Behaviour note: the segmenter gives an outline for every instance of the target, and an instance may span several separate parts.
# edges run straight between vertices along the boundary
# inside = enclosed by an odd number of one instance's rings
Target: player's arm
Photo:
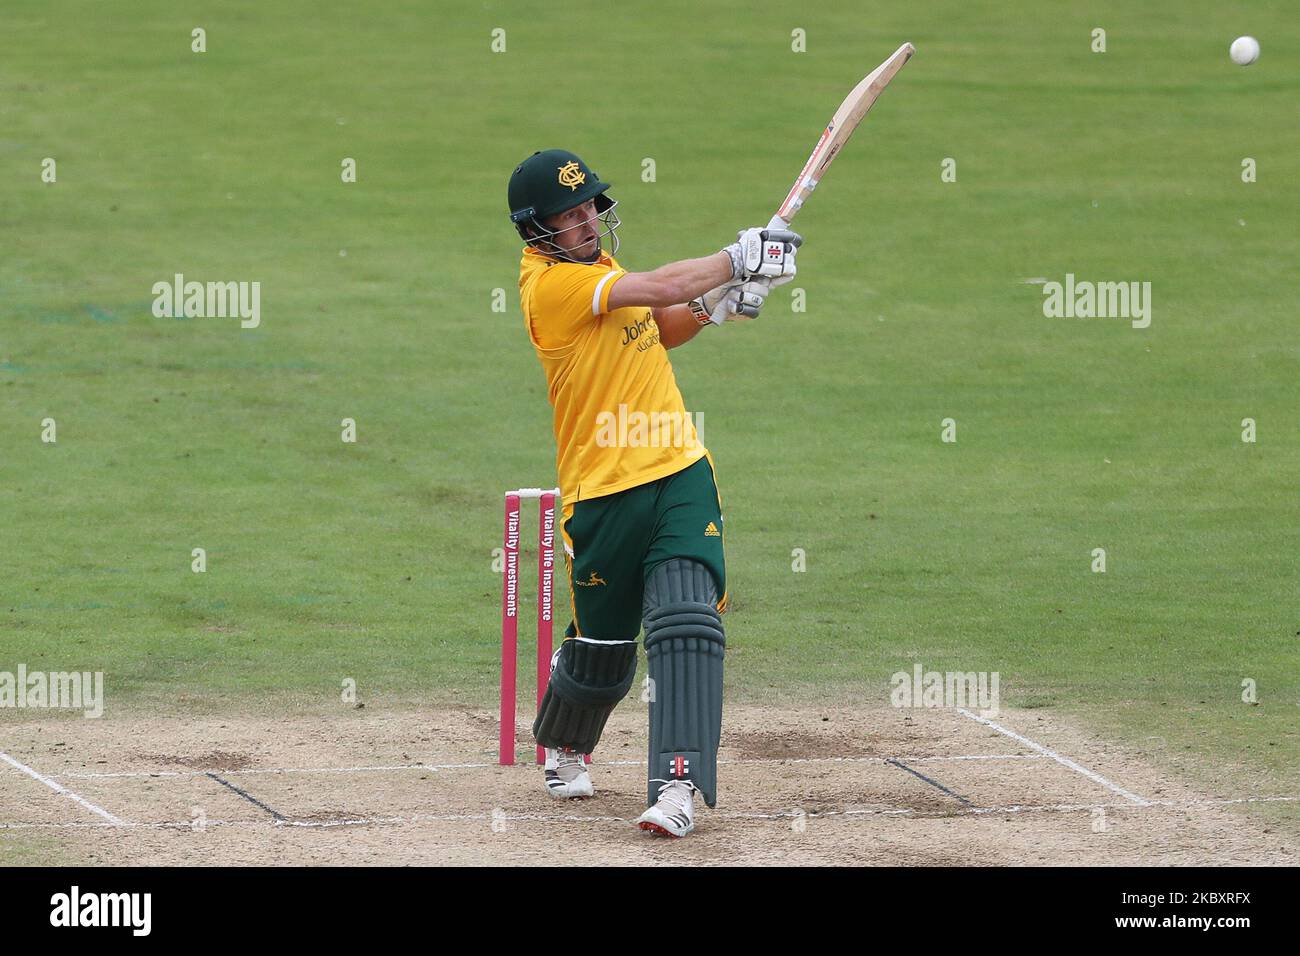
[[[690,308],[685,305],[673,305],[652,310],[660,336],[660,341],[665,349],[671,349],[690,341],[706,325],[700,323]]]
[[[703,328],[711,324],[721,325],[725,321],[752,319],[757,316],[773,286],[786,281],[763,278],[740,283],[727,283],[711,290],[685,304],[653,309],[653,314],[660,333],[660,341],[667,350],[689,341]]]
[[[697,334],[699,329],[712,324],[720,325],[726,321],[751,319],[757,316],[773,286],[790,280],[776,280],[762,278],[743,282],[726,283],[711,290],[681,306],[671,306],[652,310],[660,333],[660,340],[665,348],[673,348],[690,340]]]
[[[733,270],[730,257],[720,252],[710,256],[670,263],[650,272],[624,274],[614,284],[609,294],[608,307],[610,311],[623,307],[642,306],[654,309],[681,304],[731,279]]]
[[[645,273],[626,273],[620,276],[609,293],[607,306],[611,310],[632,306],[659,308],[686,303],[724,283],[741,282],[762,278],[787,281],[796,275],[795,254],[803,238],[787,230],[752,228],[740,231],[737,241],[712,256],[678,261]]]

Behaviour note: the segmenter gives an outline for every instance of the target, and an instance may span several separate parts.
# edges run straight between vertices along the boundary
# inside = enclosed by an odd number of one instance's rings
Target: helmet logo
[[[558,168],[558,184],[567,186],[573,191],[585,183],[586,176],[577,162],[571,161]]]

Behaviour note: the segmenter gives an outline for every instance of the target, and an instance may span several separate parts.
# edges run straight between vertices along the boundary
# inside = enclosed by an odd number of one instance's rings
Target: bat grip
[[[767,225],[766,229],[788,229],[789,223],[778,215],[774,215]]]

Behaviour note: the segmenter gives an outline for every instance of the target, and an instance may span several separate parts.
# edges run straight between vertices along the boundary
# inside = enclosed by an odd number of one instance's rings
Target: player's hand
[[[737,288],[737,300],[731,315],[727,316],[727,320],[748,320],[758,316],[762,308],[766,298],[777,281],[769,278],[761,278],[745,282]],[[790,281],[791,277],[781,281]]]
[[[700,325],[711,323],[720,325],[730,317],[739,305],[741,284],[736,282],[727,282],[686,303]]]
[[[767,297],[774,285],[781,284],[790,279],[777,280],[763,278],[741,283],[730,283],[724,284],[687,303],[700,325],[708,323],[719,325],[726,321],[753,319],[758,316]]]
[[[800,235],[789,230],[755,228],[739,231],[738,241],[721,250],[731,259],[733,281],[743,282],[763,277],[788,281],[796,275],[795,254],[803,240]]]

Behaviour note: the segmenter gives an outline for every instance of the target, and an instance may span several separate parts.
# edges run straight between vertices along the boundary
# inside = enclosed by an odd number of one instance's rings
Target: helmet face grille
[[[590,264],[597,261],[604,251],[608,239],[610,257],[616,255],[621,243],[617,231],[622,222],[615,210],[618,202],[601,195],[596,198],[597,213],[594,218],[602,225],[597,235],[597,249],[590,258],[584,259],[575,258],[552,241],[559,232],[543,225],[539,220],[531,219],[518,221],[517,229],[524,240],[543,254],[555,259],[583,264]],[[602,209],[601,199],[605,204]]]

